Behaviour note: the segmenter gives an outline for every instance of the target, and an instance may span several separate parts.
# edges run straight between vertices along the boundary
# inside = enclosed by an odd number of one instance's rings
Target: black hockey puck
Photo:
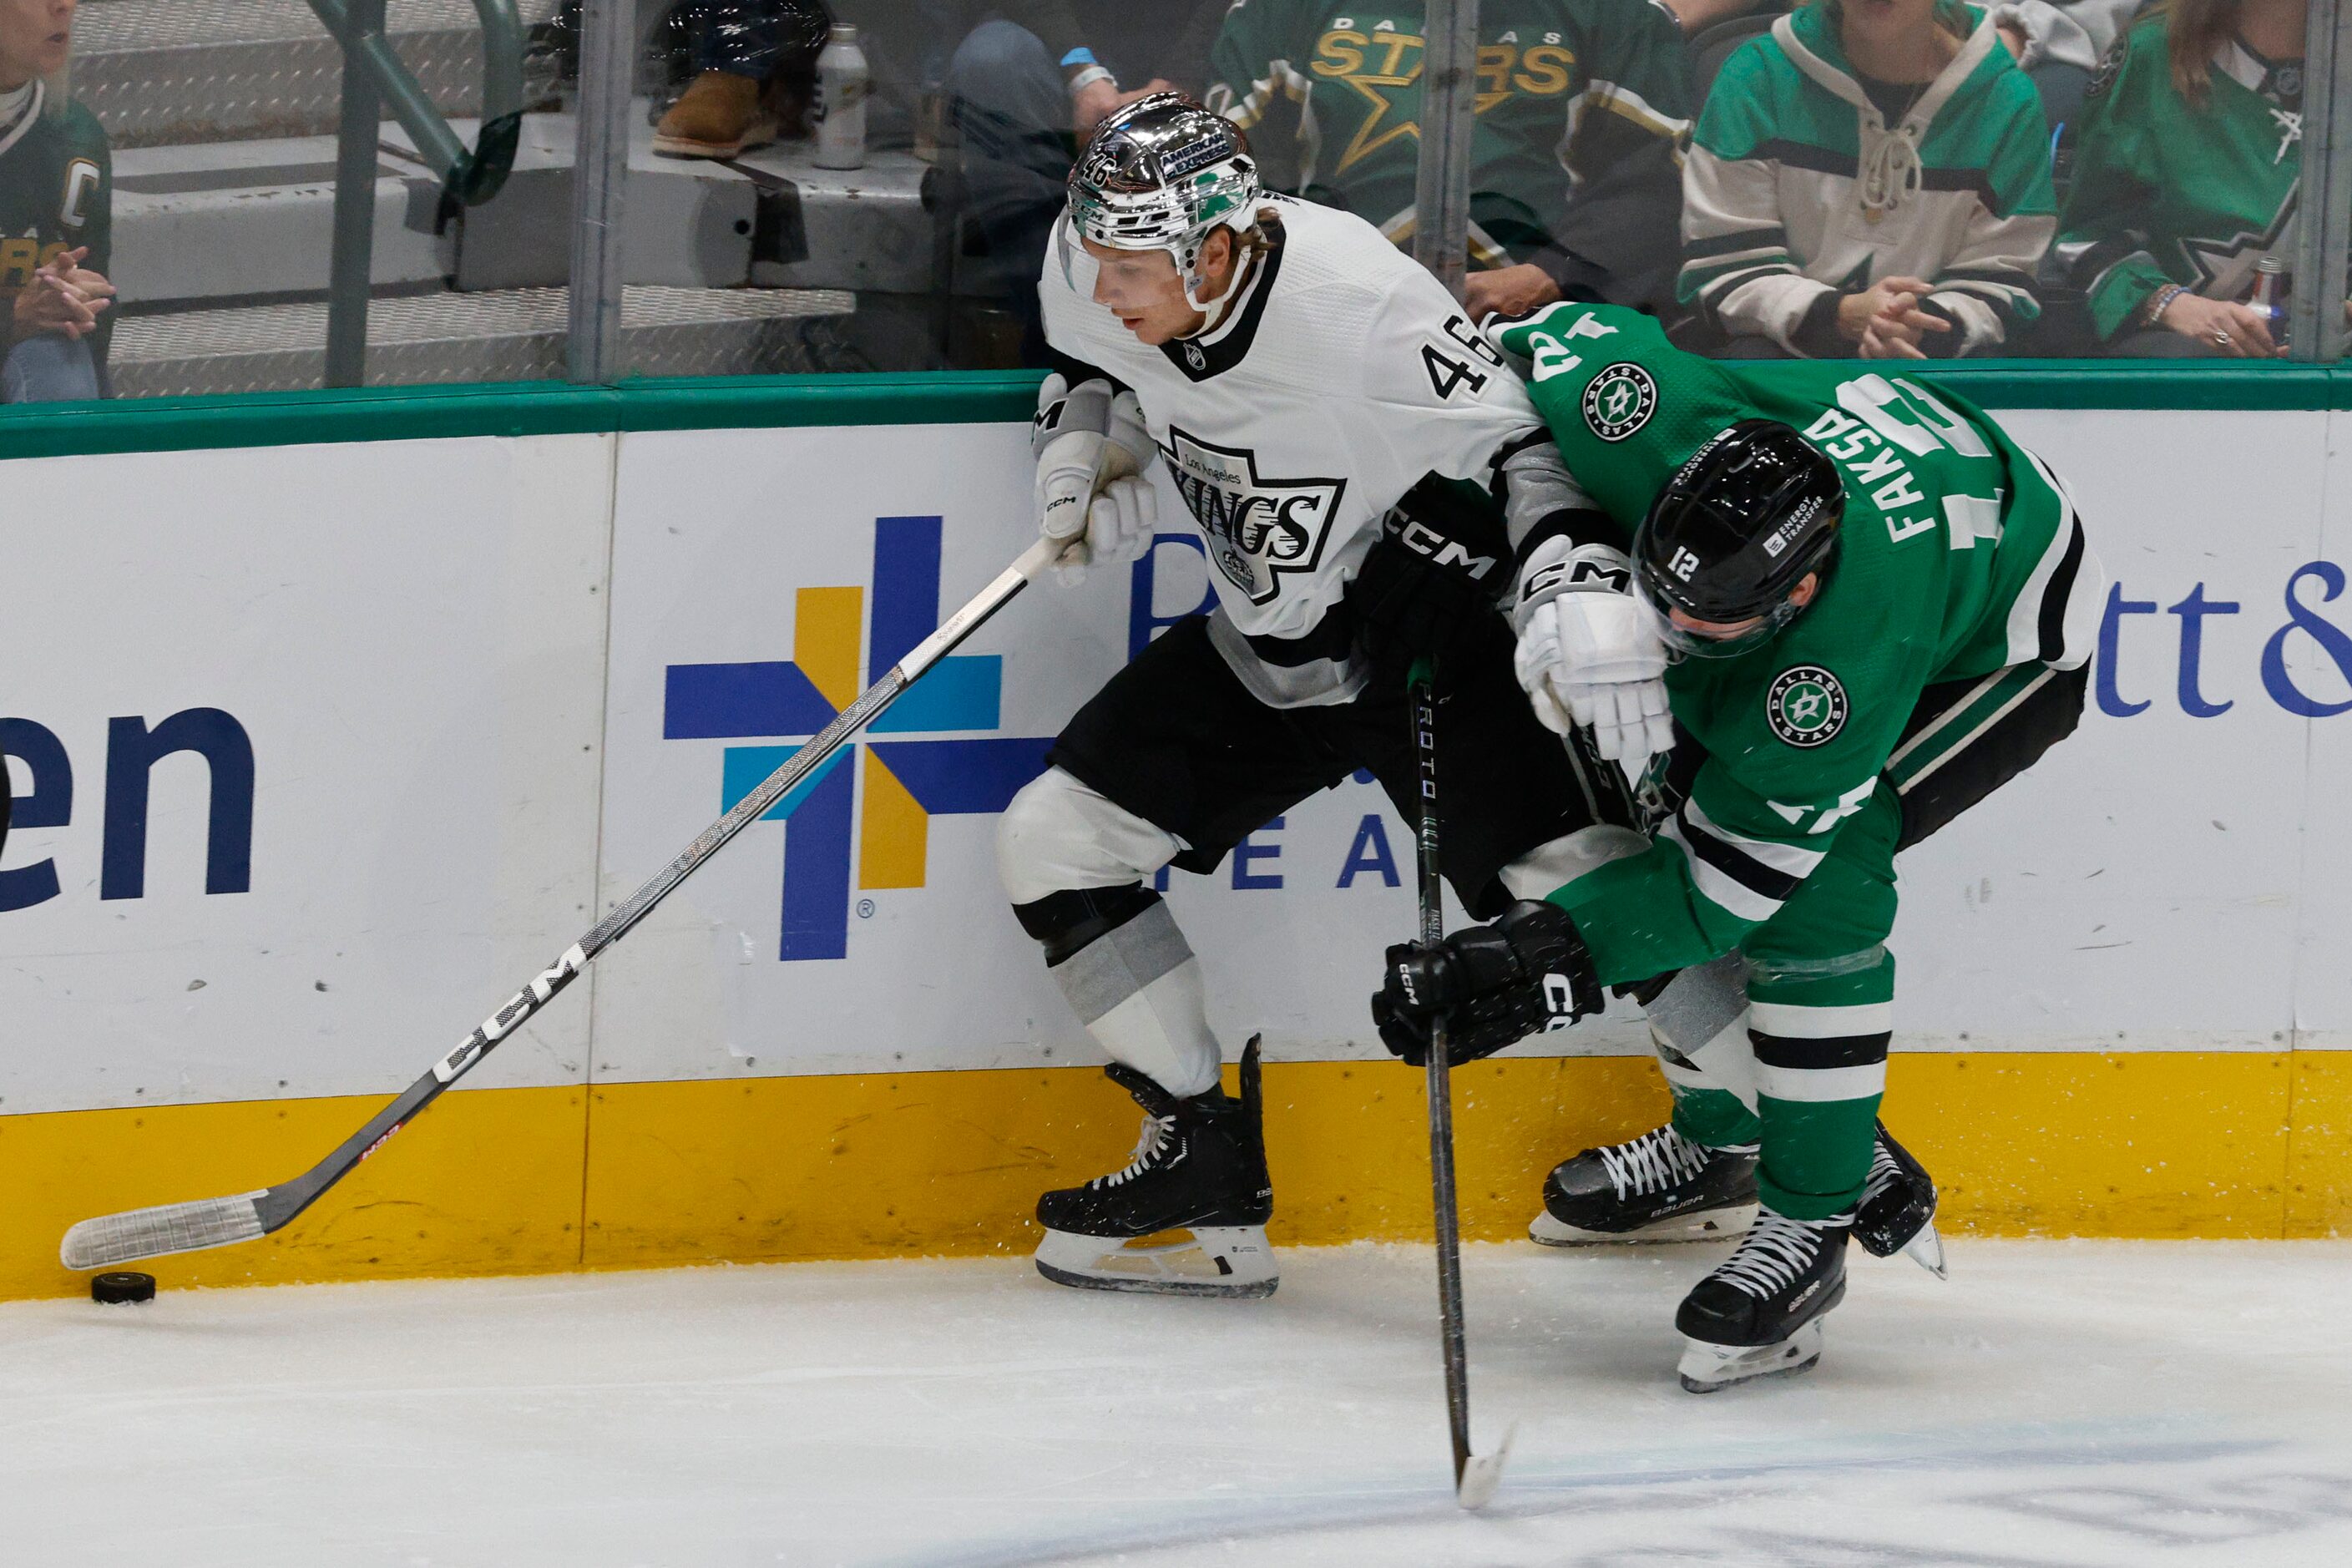
[[[156,1281],[152,1275],[131,1271],[115,1271],[97,1274],[91,1278],[89,1287],[92,1301],[109,1304],[149,1302],[156,1296]]]

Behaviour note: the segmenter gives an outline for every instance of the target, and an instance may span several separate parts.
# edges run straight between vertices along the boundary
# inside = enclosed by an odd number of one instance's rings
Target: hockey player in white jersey
[[[1468,909],[1486,919],[1640,843],[1622,774],[1538,725],[1511,671],[1512,636],[1498,609],[1517,546],[1561,500],[1569,482],[1532,404],[1439,285],[1360,218],[1263,192],[1240,132],[1172,92],[1140,100],[1106,121],[1079,157],[1040,283],[1045,331],[1062,368],[1045,384],[1034,435],[1040,528],[1097,566],[1134,560],[1158,524],[1149,466],[1163,461],[1205,540],[1218,607],[1171,627],[1083,707],[1001,822],[999,867],[1017,916],[1146,1117],[1142,1143],[1125,1170],[1041,1198],[1038,1268],[1055,1281],[1096,1288],[1252,1296],[1272,1291],[1278,1277],[1263,1232],[1273,1207],[1260,1129],[1255,1041],[1243,1054],[1240,1098],[1224,1094],[1200,965],[1151,881],[1161,866],[1208,872],[1239,839],[1299,800],[1368,767],[1409,819],[1417,815],[1403,677],[1412,657],[1436,654],[1445,874]],[[1127,1245],[1171,1229],[1191,1237],[1152,1247]]]

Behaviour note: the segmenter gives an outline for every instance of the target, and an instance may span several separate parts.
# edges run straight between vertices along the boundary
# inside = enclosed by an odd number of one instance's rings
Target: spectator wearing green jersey
[[[1646,0],[1487,0],[1481,5],[1472,148],[1469,313],[1520,313],[1564,298],[1665,307],[1678,256],[1679,152],[1691,101],[1689,57],[1675,14]],[[1308,198],[1356,213],[1402,246],[1413,235],[1425,21],[1420,0],[1369,7],[1340,0],[1237,0],[1212,49],[1208,105],[1243,126],[1276,182]]]
[[[2129,28],[2110,52],[2090,90],[2058,247],[2070,277],[2085,294],[2093,328],[2116,353],[2138,356],[2270,357],[2280,352],[2260,313],[2248,305],[2257,260],[2284,245],[2299,195],[2305,0],[2176,0]]]
[[[2055,229],[2045,119],[2038,96],[1985,10],[1953,0],[1813,0],[1733,54],[1711,89],[1685,164],[1681,297],[1701,318],[1696,341],[1747,356],[1921,358],[2001,353],[2039,313],[2032,278]]]
[[[114,290],[104,276],[110,260],[110,158],[104,132],[88,110],[71,100],[64,86],[77,0],[0,0],[0,400],[10,403],[96,398],[101,395],[108,309]]]

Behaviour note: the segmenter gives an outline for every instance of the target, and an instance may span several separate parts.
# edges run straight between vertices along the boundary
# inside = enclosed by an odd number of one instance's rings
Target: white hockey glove
[[[1631,564],[1624,553],[1601,545],[1577,546],[1563,537],[1539,544],[1522,570],[1513,622],[1518,635],[1514,668],[1538,720],[1559,734],[1578,724],[1591,729],[1599,755],[1637,769],[1646,756],[1672,750],[1673,727],[1663,678],[1668,660],[1650,607],[1633,592]]]
[[[1075,570],[1091,564],[1113,565],[1136,559],[1149,547],[1156,521],[1156,496],[1143,474],[1156,452],[1133,393],[1115,393],[1108,380],[1089,380],[1074,388],[1057,373],[1045,378],[1032,430],[1032,449],[1035,459],[1034,499],[1042,535],[1074,546],[1062,560],[1066,578],[1082,574]]]

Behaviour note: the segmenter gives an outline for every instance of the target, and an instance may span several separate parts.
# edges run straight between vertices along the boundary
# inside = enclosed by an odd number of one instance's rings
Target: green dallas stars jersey
[[[2117,41],[2090,90],[2074,159],[2071,186],[2061,221],[2058,249],[2074,283],[2085,290],[2098,335],[2109,339],[2133,327],[2151,294],[2168,282],[2182,284],[2212,300],[2242,300],[2252,292],[2254,263],[2266,253],[2291,251],[2300,171],[2302,61],[2265,62],[2232,40],[2213,53],[2206,105],[2191,106],[2171,77],[2163,16],[2143,19]]]
[[[1593,286],[1657,270],[1662,291],[1678,258],[1679,176],[1676,146],[1690,110],[1689,56],[1675,18],[1650,0],[1488,0],[1481,8],[1472,165],[1472,261],[1483,268],[1533,261],[1564,282],[1575,272],[1570,251],[1594,268]],[[1278,99],[1297,106],[1295,156],[1300,194],[1356,213],[1403,246],[1413,232],[1423,46],[1421,0],[1369,7],[1338,0],[1237,0],[1213,47],[1208,105],[1261,138]]]
[[[2055,477],[1978,409],[1907,375],[1859,370],[1853,363],[1715,362],[1671,347],[1654,319],[1614,307],[1563,303],[1492,331],[1497,344],[1527,364],[1529,388],[1577,481],[1629,541],[1658,489],[1706,440],[1738,419],[1763,416],[1790,424],[1837,463],[1847,485],[1840,557],[1816,602],[1769,643],[1735,658],[1678,661],[1665,676],[1675,718],[1706,752],[1686,802],[1643,854],[1601,868],[1553,896],[1577,917],[1606,983],[1627,983],[1724,954],[1776,911],[1822,858],[1841,824],[1868,803],[1926,687],[2037,661],[2072,669],[2091,657],[2104,584]]]
[[[4,339],[16,293],[30,282],[36,270],[64,251],[87,245],[90,253],[81,265],[102,274],[110,272],[110,155],[105,133],[93,115],[79,102],[68,103],[61,114],[50,112],[47,85],[37,81],[19,114],[0,123],[0,339]],[[102,362],[107,333],[102,326],[93,343]]]

